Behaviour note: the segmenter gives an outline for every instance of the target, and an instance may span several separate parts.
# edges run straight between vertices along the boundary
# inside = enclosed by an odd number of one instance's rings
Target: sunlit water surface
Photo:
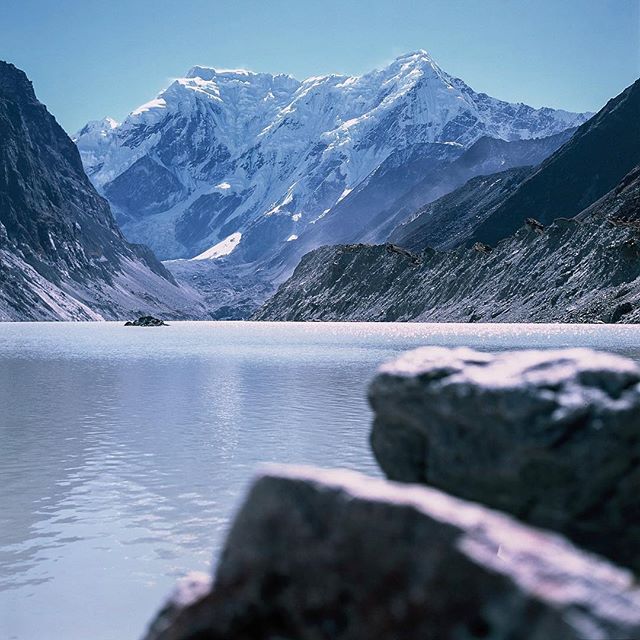
[[[630,326],[364,324],[184,323],[158,329],[125,328],[119,323],[69,324],[0,324],[0,638],[19,640],[137,640],[178,576],[191,569],[209,570],[221,545],[230,520],[256,468],[263,462],[304,463],[378,473],[367,444],[370,417],[365,389],[378,364],[406,349],[421,345],[468,345],[483,349],[526,347],[588,346],[616,351],[640,360],[640,330]]]

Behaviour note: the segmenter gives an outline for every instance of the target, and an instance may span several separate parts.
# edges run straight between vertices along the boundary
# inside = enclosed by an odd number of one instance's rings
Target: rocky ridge
[[[186,287],[181,287],[147,247],[128,243],[121,234],[111,214],[108,203],[97,193],[85,175],[77,148],[36,97],[31,83],[23,72],[8,63],[0,62],[0,320],[93,320],[118,318],[139,311],[153,311],[178,318],[192,317],[206,314],[198,295]]]
[[[611,192],[575,219],[557,219],[540,234],[525,225],[512,237],[501,242],[488,253],[465,247],[443,252],[428,249],[419,254],[393,245],[352,245],[321,248],[306,255],[292,276],[254,317],[263,320],[490,322],[635,322],[640,321],[640,299],[639,226],[632,221],[637,218],[640,204],[640,168],[632,172]]]

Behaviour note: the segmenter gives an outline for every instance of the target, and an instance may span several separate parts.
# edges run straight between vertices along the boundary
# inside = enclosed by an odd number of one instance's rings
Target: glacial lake
[[[299,463],[348,468],[379,474],[368,448],[370,413],[365,398],[367,384],[379,364],[406,349],[424,345],[467,345],[482,349],[582,346],[611,350],[640,360],[640,330],[632,326],[578,325],[463,325],[324,323],[179,322],[164,328],[124,328],[121,323],[0,324],[0,637],[4,640],[137,640],[179,577],[189,570],[211,570],[231,518],[261,462]]]

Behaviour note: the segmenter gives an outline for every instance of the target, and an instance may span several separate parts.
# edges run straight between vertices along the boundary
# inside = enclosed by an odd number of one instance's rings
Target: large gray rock
[[[389,479],[425,483],[461,497],[504,510],[535,525],[559,531],[581,544],[640,572],[640,370],[635,363],[625,358],[587,350],[521,351],[492,354],[465,349],[430,347],[411,351],[381,368],[370,386],[369,395],[375,414],[371,442],[376,458]]]
[[[327,471],[305,468],[279,468],[257,479],[235,521],[221,556],[213,588],[198,580],[181,589],[153,624],[146,640],[232,640],[249,639],[310,640],[372,639],[432,640],[521,640],[628,639],[640,637],[640,590],[631,573],[577,550],[562,537],[530,528],[506,516],[426,487],[401,485],[347,471]]]

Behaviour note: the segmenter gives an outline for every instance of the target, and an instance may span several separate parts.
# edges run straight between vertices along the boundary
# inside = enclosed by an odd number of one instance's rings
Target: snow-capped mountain
[[[88,124],[74,137],[91,181],[108,198],[128,240],[147,243],[163,258],[211,257],[246,265],[261,263],[308,231],[395,152],[415,156],[412,149],[430,148],[433,156],[433,144],[450,146],[451,152],[438,154],[452,161],[483,136],[509,141],[547,137],[583,123],[589,115],[508,103],[477,92],[439,68],[426,52],[419,51],[399,57],[386,67],[358,77],[335,75],[308,78],[301,83],[290,76],[196,67],[170,85],[156,99],[134,110],[120,125],[109,119]]]

